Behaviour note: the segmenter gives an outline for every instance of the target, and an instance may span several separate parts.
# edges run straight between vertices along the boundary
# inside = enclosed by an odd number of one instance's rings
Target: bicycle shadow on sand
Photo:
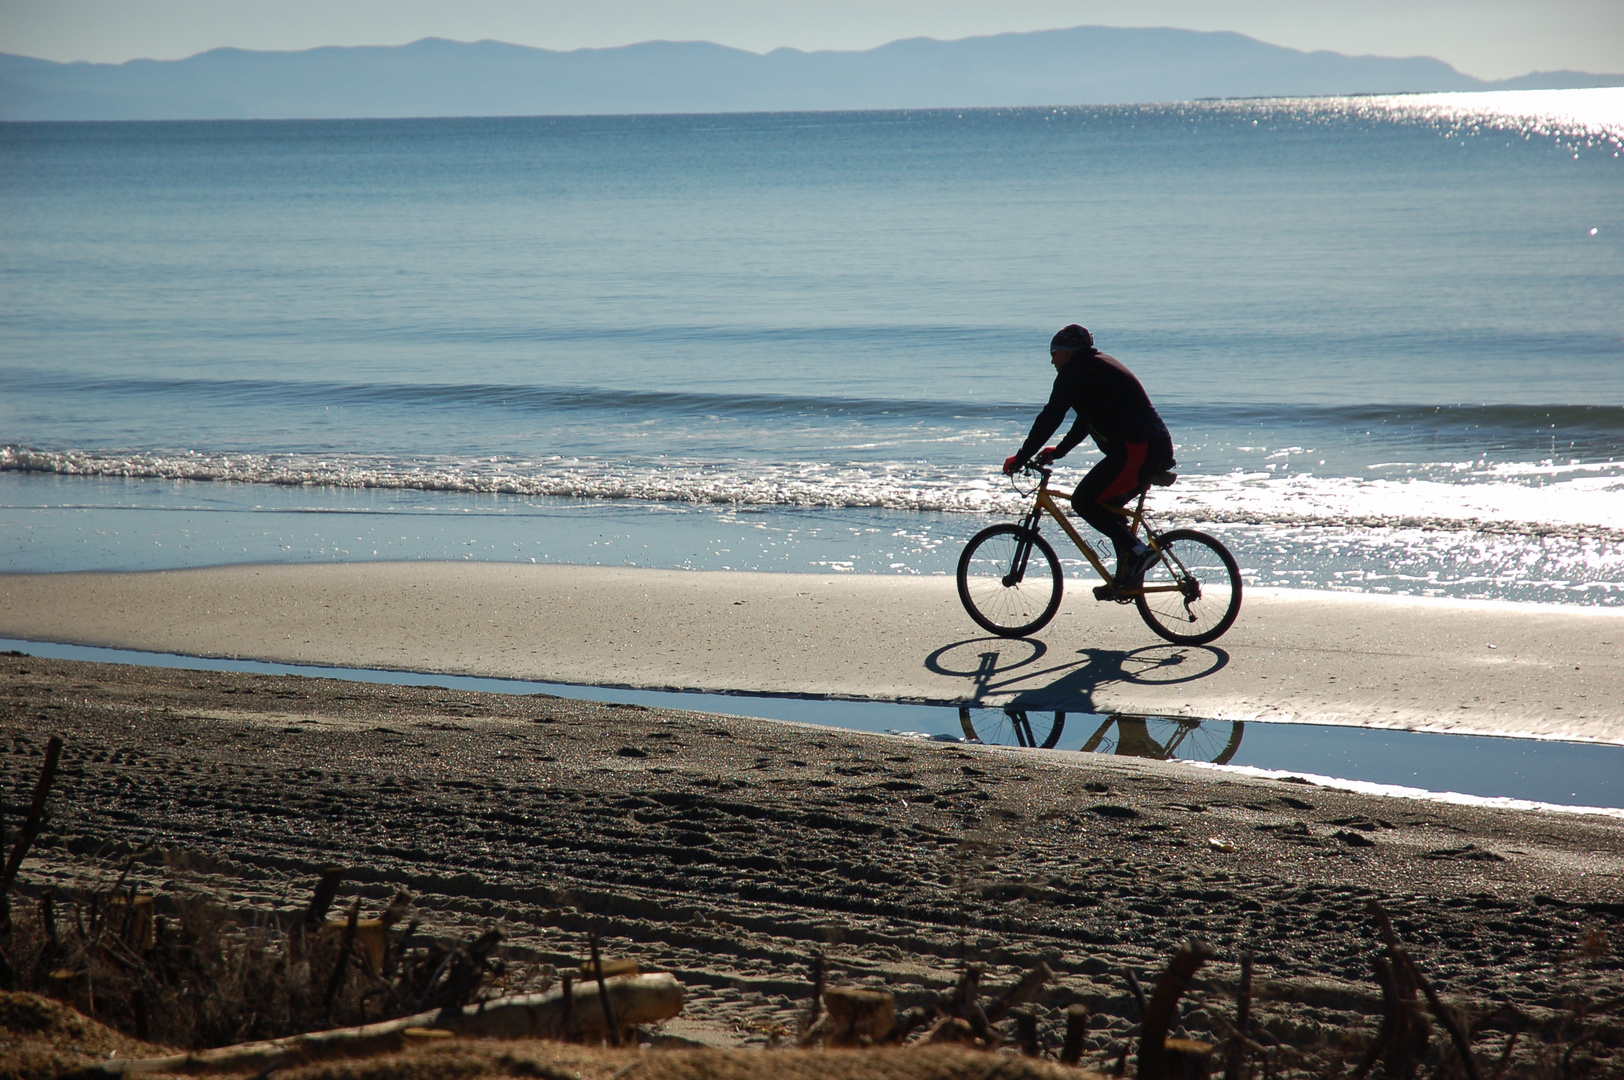
[[[1073,654],[1078,659],[1050,658],[1048,646],[1037,640],[987,637],[960,641],[939,647],[925,658],[925,668],[936,674],[965,681],[966,693],[962,700],[974,705],[996,695],[999,706],[1029,709],[1053,709],[1071,712],[1104,713],[1112,711],[1109,707],[1096,707],[1095,696],[1101,688],[1120,685],[1170,685],[1195,682],[1213,676],[1229,664],[1228,652],[1212,645],[1196,646],[1164,644],[1125,650],[1083,648]]]

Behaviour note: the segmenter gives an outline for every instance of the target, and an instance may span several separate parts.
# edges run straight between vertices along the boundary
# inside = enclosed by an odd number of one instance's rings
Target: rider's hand
[[[1013,475],[1019,466],[1019,455],[1013,455],[1005,459],[1002,470],[1005,475]]]
[[[1057,449],[1054,445],[1044,448],[1034,456],[1034,461],[1040,465],[1047,465],[1051,463],[1058,457]]]

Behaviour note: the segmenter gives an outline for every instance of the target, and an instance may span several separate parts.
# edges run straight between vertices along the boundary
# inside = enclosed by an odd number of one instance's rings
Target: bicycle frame
[[[1053,470],[1042,466],[1031,466],[1041,477],[1032,509],[1024,517],[1022,524],[1035,533],[1045,512],[1057,522],[1107,585],[1114,585],[1115,575],[1109,571],[1091,545],[1086,541],[1066,514],[1057,499],[1072,499],[1073,492],[1052,490],[1047,486]],[[1135,508],[1106,507],[1116,513],[1130,519],[1135,537],[1143,529],[1146,543],[1163,557],[1167,558],[1144,514],[1144,506],[1148,491],[1147,487],[1140,490]],[[1124,597],[1162,592],[1184,592],[1184,586],[1175,583],[1122,590],[1118,595]],[[1017,580],[1024,576],[1029,549],[1021,552],[1010,575]]]

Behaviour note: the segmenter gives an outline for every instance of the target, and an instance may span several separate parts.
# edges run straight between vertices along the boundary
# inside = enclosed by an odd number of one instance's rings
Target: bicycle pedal
[[[1114,587],[1110,585],[1095,586],[1092,593],[1097,601],[1104,601],[1118,599],[1116,595]]]

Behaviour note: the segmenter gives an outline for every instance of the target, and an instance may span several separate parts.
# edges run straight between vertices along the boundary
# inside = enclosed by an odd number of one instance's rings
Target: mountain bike
[[[1133,603],[1152,632],[1176,644],[1203,644],[1217,639],[1233,625],[1242,600],[1242,581],[1235,558],[1219,540],[1196,530],[1157,531],[1145,515],[1145,501],[1151,486],[1169,486],[1177,475],[1163,470],[1138,490],[1135,508],[1110,508],[1130,519],[1133,533],[1154,550],[1154,559],[1139,582],[1118,582],[1057,502],[1072,493],[1048,488],[1052,467],[1028,463],[1021,471],[1040,475],[1032,508],[1019,523],[996,524],[976,534],[966,545],[957,566],[958,593],[968,614],[982,628],[1001,637],[1020,638],[1046,627],[1058,611],[1063,595],[1062,567],[1053,547],[1038,531],[1044,514],[1051,515],[1105,582],[1093,590],[1096,600]]]

